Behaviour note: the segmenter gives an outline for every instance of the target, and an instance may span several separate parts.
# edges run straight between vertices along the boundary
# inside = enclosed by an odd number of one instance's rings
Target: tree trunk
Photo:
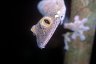
[[[91,29],[86,32],[84,32],[85,36],[86,36],[86,40],[82,41],[81,42],[79,38],[76,39],[78,40],[70,41],[72,42],[68,43],[69,45],[69,49],[70,50],[66,51],[65,58],[65,63],[63,64],[89,64],[90,62],[90,57],[91,55],[93,42],[94,36],[96,25],[96,0],[72,0],[72,2],[71,7],[72,5],[71,12],[71,16],[70,21],[73,21],[74,17],[74,16],[79,15],[80,17],[80,19],[86,18],[87,17],[88,18],[88,22],[85,24],[90,27],[90,28]]]

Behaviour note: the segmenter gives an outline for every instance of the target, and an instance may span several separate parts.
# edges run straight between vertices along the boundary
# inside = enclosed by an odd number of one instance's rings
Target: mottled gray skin
[[[37,41],[37,43],[38,47],[42,49],[43,47],[44,49],[46,45],[54,33],[60,22],[60,19],[59,18],[55,19],[53,19],[52,18],[53,17],[48,17],[50,18],[53,20],[51,20],[52,24],[48,27],[44,26],[41,24],[41,19],[35,26],[34,24],[35,28],[35,33]],[[42,19],[46,18],[47,17],[43,17]]]
[[[46,45],[54,33],[56,29],[60,23],[61,21],[63,24],[63,20],[65,16],[66,8],[63,0],[41,0],[38,4],[37,9],[38,7],[39,12],[45,17],[41,18],[41,20],[35,25],[34,26],[34,31],[32,26],[31,31],[36,35],[37,43],[38,47],[42,49],[43,47],[44,49]],[[46,18],[46,16],[52,19],[50,20],[52,23],[49,27],[43,26],[41,23],[42,19]]]

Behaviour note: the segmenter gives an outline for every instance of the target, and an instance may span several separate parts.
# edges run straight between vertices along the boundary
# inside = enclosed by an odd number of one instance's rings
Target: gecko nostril
[[[50,24],[49,20],[45,19],[44,18],[45,23]]]

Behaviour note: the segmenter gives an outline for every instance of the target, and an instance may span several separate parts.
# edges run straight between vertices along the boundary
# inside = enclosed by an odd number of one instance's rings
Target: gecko
[[[59,24],[65,26],[63,27],[71,30],[74,31],[72,35],[71,34],[71,38],[73,38],[75,40],[77,36],[79,36],[81,40],[85,40],[85,36],[84,36],[83,32],[89,30],[89,27],[88,26],[84,26],[84,25],[87,21],[87,18],[85,18],[81,20],[80,21],[79,16],[75,16],[74,18],[74,22],[72,23],[73,22],[68,23],[64,23],[64,20],[66,12],[66,8],[64,0],[42,0],[38,3],[37,7],[39,11],[42,15],[43,16],[38,22],[38,23],[32,26],[31,30],[36,37],[37,41],[37,44],[40,49],[41,49],[45,48],[49,41],[53,35]],[[65,39],[64,41],[65,45],[64,49],[68,50],[69,49],[68,45],[68,41],[69,42],[71,41],[69,37],[69,34],[67,33],[65,34],[63,34],[63,35]]]

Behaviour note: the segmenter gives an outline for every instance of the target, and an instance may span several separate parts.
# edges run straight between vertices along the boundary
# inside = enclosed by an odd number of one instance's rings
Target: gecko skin
[[[46,45],[54,33],[59,24],[63,24],[65,26],[63,27],[74,31],[73,34],[73,35],[70,36],[75,40],[77,36],[80,36],[81,40],[85,40],[85,38],[83,32],[88,30],[89,28],[90,27],[85,27],[84,24],[88,21],[84,18],[83,20],[79,20],[79,16],[75,16],[74,21],[73,23],[64,23],[63,21],[65,17],[66,10],[66,6],[65,5],[64,0],[41,0],[37,6],[37,7],[39,11],[43,16],[44,17],[39,20],[37,24],[32,26],[31,31],[35,34],[37,41],[37,43],[38,47],[42,49],[43,47],[44,49]],[[71,41],[69,37],[68,37],[69,35],[67,34],[65,34],[63,35],[65,39],[64,44],[65,42],[65,47],[64,49],[68,50],[68,48],[69,48],[67,43]]]
[[[44,16],[52,16],[50,17],[59,16],[60,17],[61,25],[63,22],[64,17],[65,19],[66,8],[64,0],[42,0],[38,3],[37,7],[40,13]]]
[[[46,45],[52,36],[58,26],[60,22],[60,19],[59,18],[55,19],[51,17],[47,16],[45,17],[44,17],[35,25],[31,28],[31,31],[36,35],[37,43],[38,47],[42,49],[43,47],[44,49]]]
[[[60,22],[63,23],[63,20],[65,16],[66,8],[63,0],[42,0],[38,3],[37,7],[39,11],[43,16],[43,18],[41,18],[39,22],[31,28],[31,31],[36,35],[37,43],[38,47],[42,49],[43,47],[44,49],[46,45],[54,33],[56,29],[60,23]]]

